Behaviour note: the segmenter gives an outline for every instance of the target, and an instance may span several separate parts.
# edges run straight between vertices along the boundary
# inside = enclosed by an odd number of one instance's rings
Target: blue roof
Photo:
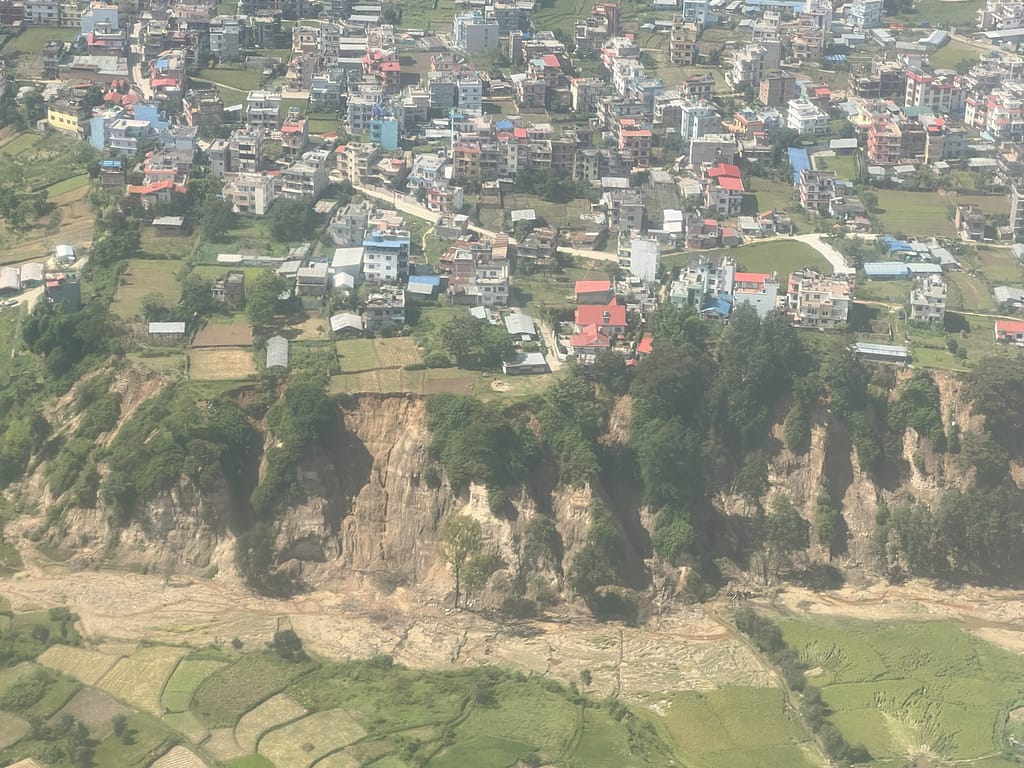
[[[887,247],[890,253],[893,252],[913,252],[915,249],[910,243],[898,240],[890,236],[882,236],[881,240]]]
[[[441,280],[440,276],[432,275],[410,275],[408,279],[408,283],[418,283],[436,286],[440,286]]]
[[[409,245],[409,240],[404,238],[398,239],[371,238],[363,241],[363,247],[390,248],[399,248]]]
[[[806,149],[794,147],[790,147],[788,150],[789,161],[793,172],[793,180],[794,186],[799,184],[800,175],[803,170],[811,168],[810,158]]]
[[[509,120],[497,121],[496,126],[497,130],[505,131],[514,129],[514,123]]]
[[[869,277],[907,277],[908,273],[908,265],[902,262],[877,262],[875,263],[865,263],[863,267],[865,274]]]

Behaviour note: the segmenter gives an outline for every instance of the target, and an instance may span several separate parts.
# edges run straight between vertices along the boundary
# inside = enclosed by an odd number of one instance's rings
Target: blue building
[[[370,141],[378,144],[386,151],[395,151],[399,150],[400,135],[399,124],[396,118],[385,111],[382,107],[376,106],[373,110],[373,115],[369,124],[369,131]]]

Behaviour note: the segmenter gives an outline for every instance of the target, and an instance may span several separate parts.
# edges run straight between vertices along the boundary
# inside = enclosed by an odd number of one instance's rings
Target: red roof
[[[151,87],[156,88],[167,86],[176,86],[180,83],[178,80],[172,77],[163,77],[159,78],[153,78],[150,82]]]
[[[764,273],[736,272],[734,279],[734,283],[750,283],[763,284],[768,279],[769,275]]]
[[[649,335],[645,335],[638,344],[636,351],[642,354],[651,354],[653,350],[653,337]]]
[[[708,176],[712,178],[729,177],[740,178],[741,175],[740,170],[737,165],[725,163],[720,163],[708,171]]]
[[[282,133],[300,132],[305,128],[306,122],[300,119],[301,120],[285,122],[281,129]]]
[[[577,307],[575,314],[575,325],[582,327],[593,325],[605,327],[626,326],[626,306],[616,304],[614,300],[606,305],[584,305]]]
[[[607,280],[601,281],[581,281],[575,282],[575,295],[583,293],[610,292],[611,288],[611,282]]]
[[[542,58],[543,62],[546,67],[560,67],[561,63],[556,55],[552,54],[545,54]]]
[[[995,326],[995,330],[997,334],[1024,334],[1024,321],[1002,320],[997,320]]]
[[[381,64],[382,71],[400,71],[401,67],[400,62],[396,61],[386,61]]]
[[[589,325],[583,329],[583,331],[571,337],[570,343],[573,348],[596,347],[610,348],[611,342],[608,336],[600,331],[595,325]]]
[[[721,188],[732,191],[745,192],[745,188],[741,179],[733,177],[722,177],[718,179],[718,184]]]
[[[139,194],[143,195],[152,194],[167,189],[172,189],[175,185],[173,180],[169,179],[146,185],[128,185],[127,190],[128,194]]]
[[[516,127],[518,128],[514,128],[513,133],[514,137],[518,139],[523,139],[527,138],[527,132],[526,128],[522,128]]]

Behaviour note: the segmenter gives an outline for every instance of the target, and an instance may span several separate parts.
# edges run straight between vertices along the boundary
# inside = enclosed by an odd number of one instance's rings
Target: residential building
[[[905,107],[926,107],[936,114],[956,114],[962,112],[965,106],[963,85],[960,77],[946,74],[942,75],[933,75],[911,67],[907,72],[906,88],[904,100]]]
[[[700,165],[720,162],[735,163],[738,151],[737,140],[733,135],[726,133],[713,133],[694,138],[690,141],[688,159],[691,166],[699,169]]]
[[[61,25],[60,3],[56,0],[24,0],[24,20],[28,25],[54,27]],[[72,26],[78,26],[78,19],[74,19]]]
[[[647,283],[656,283],[661,263],[661,247],[657,236],[645,236],[629,231],[621,231],[619,237],[619,246],[618,251],[619,267]]]
[[[811,269],[804,269],[792,273],[789,278],[788,293],[788,310],[793,324],[802,327],[812,327],[825,329],[844,327],[847,323],[852,297],[850,286],[844,277],[824,276]]]
[[[404,288],[397,286],[380,286],[368,295],[366,300],[361,307],[362,319],[366,329],[376,331],[387,325],[402,326],[405,322],[406,293]]]
[[[234,172],[256,173],[262,170],[264,135],[262,130],[251,130],[241,129],[233,132],[228,139],[228,146],[229,168]]]
[[[720,218],[725,218],[737,216],[741,213],[745,190],[738,167],[727,163],[721,163],[708,171],[705,190],[705,205]]]
[[[983,209],[974,205],[957,205],[955,213],[955,227],[960,236],[965,239],[977,241],[984,239],[986,226],[986,217]]]
[[[766,60],[769,50],[763,45],[749,44],[734,54],[729,78],[733,86],[739,88],[745,87],[758,88],[766,70]]]
[[[347,248],[362,245],[367,228],[368,221],[374,210],[374,206],[368,201],[352,202],[338,210],[332,220],[329,229],[332,240],[338,247]]]
[[[946,311],[947,293],[947,287],[943,277],[936,275],[932,275],[923,279],[918,287],[911,291],[909,301],[909,319],[913,321],[930,323],[942,321]]]
[[[574,291],[575,302],[579,305],[587,304],[606,305],[611,302],[614,294],[610,280],[580,280],[575,282]]]
[[[484,15],[479,11],[457,14],[454,19],[452,41],[456,47],[469,53],[479,53],[498,46],[500,30],[497,22],[485,19]]]
[[[187,92],[183,99],[183,115],[185,122],[188,126],[197,128],[201,136],[206,137],[213,135],[214,130],[223,123],[224,115],[224,105],[219,93],[216,89],[192,89]]]
[[[263,216],[268,212],[275,198],[275,181],[273,177],[263,174],[246,172],[238,174],[226,183],[222,190],[223,199],[232,207],[233,212]]]
[[[734,309],[740,305],[747,304],[753,307],[760,318],[764,318],[778,309],[779,287],[777,276],[763,273],[736,272],[734,276],[733,291],[732,295]]]
[[[806,212],[827,213],[832,199],[835,195],[835,183],[837,179],[837,173],[831,170],[821,171],[814,171],[806,168],[801,171],[799,179],[799,187],[800,203]]]
[[[881,27],[884,8],[884,0],[853,0],[847,5],[846,16],[849,23],[858,30],[866,30]]]
[[[574,322],[577,333],[582,333],[585,329],[592,328],[611,339],[614,339],[625,332],[627,327],[626,314],[626,306],[618,304],[614,299],[605,305],[585,305],[577,307],[574,314]]]
[[[54,80],[58,78],[60,64],[67,50],[67,43],[57,40],[47,40],[44,45],[42,53],[43,67],[43,78],[50,80]]]
[[[868,130],[867,145],[867,157],[871,163],[879,165],[893,165],[898,163],[903,156],[902,151],[902,132],[899,126],[895,121],[886,119],[873,121]]]
[[[699,47],[697,42],[700,28],[694,23],[688,22],[681,16],[676,16],[673,20],[670,33],[669,50],[669,63],[676,66],[692,66],[697,63]]]
[[[805,98],[791,100],[788,105],[787,116],[787,127],[803,135],[820,136],[826,135],[829,131],[829,117],[812,102]]]
[[[393,152],[399,150],[401,133],[399,122],[394,116],[387,114],[379,114],[372,118],[369,125],[369,133],[370,141],[379,144],[384,151]]]
[[[381,151],[379,146],[370,142],[349,142],[348,144],[340,145],[335,151],[337,170],[342,179],[356,185],[368,183],[375,167],[381,157]]]
[[[1017,184],[1013,184],[1011,188],[1010,199],[1009,226],[1013,233],[1013,238],[1018,242],[1024,242],[1024,195],[1021,190],[1023,188]]]
[[[328,262],[316,262],[299,268],[296,274],[296,281],[295,285],[296,293],[300,296],[322,297],[326,294],[329,282]]]
[[[79,98],[72,96],[66,96],[47,103],[47,124],[58,130],[75,135],[79,138],[85,138],[88,126],[89,108]]]
[[[439,213],[453,213],[462,210],[464,203],[464,191],[462,187],[454,186],[434,186],[427,190],[426,205],[429,210]]]
[[[686,266],[681,269],[677,280],[672,282],[669,292],[669,301],[677,307],[690,306],[700,310],[714,302],[721,296],[729,296],[733,295],[736,269],[735,261],[730,256],[712,257],[700,255],[692,257]]]
[[[796,90],[796,78],[789,74],[778,70],[765,75],[760,83],[758,99],[764,106],[779,108],[787,106],[794,97]]]
[[[245,17],[223,16],[214,17],[210,22],[208,34],[210,53],[220,61],[238,61],[241,57]]]
[[[311,198],[314,202],[321,196],[329,181],[329,171],[328,162],[330,158],[330,151],[325,149],[319,149],[306,152],[300,158],[281,172],[281,197],[293,199]]]
[[[1020,321],[1001,319],[996,319],[994,328],[995,342],[1024,347],[1024,321]]]
[[[295,158],[301,156],[308,140],[308,130],[306,120],[298,116],[296,109],[285,121],[281,127],[281,142],[284,155],[289,158]]]
[[[217,301],[225,304],[230,308],[237,310],[244,306],[245,298],[245,274],[240,271],[230,271],[222,277],[215,279],[210,287],[213,298]]]
[[[117,30],[119,26],[118,9],[117,5],[110,5],[100,2],[92,2],[86,9],[81,12],[79,26],[83,35],[88,35],[96,31],[108,31]]]
[[[395,283],[408,278],[408,263],[410,248],[410,236],[408,230],[381,231],[375,230],[365,234],[363,241],[363,273],[366,280],[379,283]]]
[[[280,126],[280,119],[281,93],[262,91],[257,90],[249,93],[246,99],[246,123],[251,130],[276,131]]]
[[[681,7],[681,17],[684,22],[691,23],[702,29],[706,25],[709,6],[709,0],[682,0]]]
[[[613,232],[618,232],[624,229],[643,230],[643,221],[645,213],[645,208],[641,191],[633,189],[612,189],[604,193],[601,201],[607,213],[609,229]]]

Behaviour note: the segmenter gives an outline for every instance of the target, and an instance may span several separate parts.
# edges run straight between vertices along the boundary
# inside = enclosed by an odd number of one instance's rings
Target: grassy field
[[[0,54],[7,55],[23,53],[39,53],[47,40],[54,39],[69,42],[80,32],[77,28],[35,27],[27,27],[20,34],[5,45]]]
[[[180,296],[180,287],[177,277],[177,273],[181,266],[179,262],[167,260],[147,260],[131,259],[122,277],[111,308],[113,313],[126,320],[139,316],[143,299],[150,295],[161,295],[166,306],[175,306]]]
[[[206,678],[197,690],[193,698],[192,711],[209,727],[234,727],[242,715],[283,689],[296,678],[311,670],[312,665],[287,663],[270,654],[247,654],[239,658],[236,662]]]
[[[1021,284],[1024,278],[1019,262],[1014,258],[1008,249],[998,249],[981,246],[977,250],[977,270],[995,284]]]
[[[831,265],[814,249],[802,242],[790,240],[774,240],[762,243],[755,243],[734,248],[712,250],[701,253],[713,257],[728,255],[735,259],[739,270],[766,273],[777,272],[780,276],[787,275],[795,269],[806,266],[815,268],[826,274],[832,274]],[[684,265],[691,256],[688,252],[669,256],[664,261],[666,267],[676,267]]]
[[[995,309],[995,300],[988,286],[976,277],[964,272],[953,272],[948,275],[949,292],[947,298],[947,304],[951,309],[984,311]]]
[[[967,60],[976,63],[986,48],[980,48],[954,39],[949,41],[946,45],[929,55],[929,62],[935,68],[944,68],[955,69],[960,62]]]
[[[503,207],[480,208],[480,216],[481,226],[494,230],[503,230],[507,227],[506,215],[510,210],[534,209],[538,217],[544,219],[550,226],[580,226],[580,214],[590,213],[590,204],[585,200],[574,200],[564,204],[549,202],[535,195],[508,193],[503,195]]]
[[[913,3],[912,11],[899,14],[894,18],[912,25],[919,25],[928,23],[936,27],[946,28],[953,26],[960,28],[974,28],[976,20],[976,12],[982,4],[974,0],[967,0],[959,2],[949,2],[945,0],[917,0]]]
[[[163,647],[143,647],[131,656],[120,659],[116,665],[96,683],[98,687],[116,697],[125,701],[142,710],[158,715],[163,711],[160,700],[164,685],[178,664],[184,653],[183,649]]]
[[[261,74],[258,70],[248,69],[238,65],[221,65],[200,70],[196,73],[197,77],[213,83],[244,91],[249,91],[257,89],[261,82]]]
[[[933,192],[912,192],[880,189],[875,192],[878,198],[879,211],[876,215],[883,223],[884,231],[922,237],[940,236],[945,237],[953,237],[955,233],[953,222],[948,213],[949,201]]]
[[[227,665],[223,661],[203,659],[182,659],[172,673],[163,689],[161,696],[161,703],[164,710],[171,712],[186,712],[197,689],[206,678]]]
[[[51,185],[47,187],[47,191],[50,196],[56,196],[66,194],[83,188],[89,186],[89,176],[86,174],[81,174],[64,180]]]
[[[821,765],[822,761],[807,732],[793,714],[787,710],[782,692],[776,689],[741,687],[733,687],[707,692],[693,692],[678,694],[671,698],[664,717],[655,723],[680,754],[691,759],[695,764],[708,768],[793,768]]]
[[[784,638],[811,669],[820,669],[820,674],[810,675],[810,683],[821,688],[824,702],[833,712],[831,719],[850,743],[864,745],[875,760],[903,760],[925,752],[944,760],[973,760],[1002,751],[1007,709],[1020,698],[1024,660],[968,635],[951,623],[921,623],[892,625],[823,620],[814,622],[781,621]]]
[[[836,155],[831,157],[819,156],[814,156],[813,161],[814,165],[817,170],[834,170],[840,178],[853,181],[856,181],[858,177],[856,158],[852,155]]]
[[[859,279],[856,285],[855,295],[857,300],[904,304],[908,301],[910,292],[913,287],[913,281],[908,279],[895,280]]]

